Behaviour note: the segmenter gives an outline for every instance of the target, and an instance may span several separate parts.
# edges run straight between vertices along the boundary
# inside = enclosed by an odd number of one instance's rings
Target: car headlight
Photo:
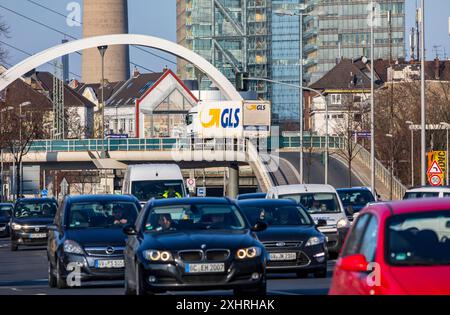
[[[338,229],[341,228],[346,228],[350,226],[348,225],[350,225],[348,220],[343,218],[344,219],[340,219],[337,223],[337,227]]]
[[[258,247],[248,247],[250,248],[245,248],[237,250],[236,254],[236,258],[241,259],[239,260],[247,259],[251,259],[257,257],[261,255],[261,249]]]
[[[75,242],[70,240],[66,240],[64,243],[64,252],[74,254],[83,254],[84,252],[82,248],[79,244]]]
[[[11,226],[13,230],[19,230],[23,228],[23,226],[19,224],[15,223],[12,223]]]
[[[167,251],[151,250],[145,250],[144,252],[143,250],[143,255],[146,260],[155,262],[159,261],[166,262],[174,260],[171,253]]]
[[[321,237],[312,237],[310,238],[309,238],[305,245],[306,247],[313,246],[321,244],[325,242],[325,238]]]

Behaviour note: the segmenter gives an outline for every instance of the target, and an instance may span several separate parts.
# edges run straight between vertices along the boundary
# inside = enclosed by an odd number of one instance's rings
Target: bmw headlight
[[[261,249],[258,247],[248,247],[250,248],[245,248],[237,250],[236,255],[237,258],[241,260],[247,259],[251,259],[257,257],[261,255]]]
[[[311,237],[306,243],[305,245],[306,247],[313,246],[321,244],[325,242],[325,238],[323,237]]]
[[[144,252],[143,250],[143,255],[146,260],[154,262],[160,261],[165,262],[172,261],[173,259],[172,255],[171,253],[167,251],[151,250],[145,250]]]
[[[75,242],[70,240],[66,240],[64,243],[64,252],[74,254],[83,254],[84,252],[82,248],[79,244]]]
[[[343,228],[348,228],[350,225],[348,220],[344,218],[342,219],[340,219],[337,223],[337,227],[338,229]]]
[[[12,223],[11,228],[14,230],[19,230],[23,228],[23,226],[19,224],[15,223]]]

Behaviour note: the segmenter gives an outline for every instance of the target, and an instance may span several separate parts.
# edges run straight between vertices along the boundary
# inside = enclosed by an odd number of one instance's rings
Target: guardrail
[[[303,136],[303,148],[326,148],[326,137],[322,136]],[[282,136],[280,140],[280,148],[300,148],[300,136]],[[343,138],[339,137],[329,137],[329,149],[341,149],[345,147],[345,142]]]

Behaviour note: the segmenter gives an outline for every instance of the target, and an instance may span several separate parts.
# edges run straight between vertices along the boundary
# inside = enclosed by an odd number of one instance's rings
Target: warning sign
[[[446,151],[432,151],[428,153],[428,169],[427,173],[429,184],[433,186],[437,186],[444,185],[446,172],[447,160]]]
[[[438,164],[437,161],[433,161],[432,165],[431,166],[428,170],[428,175],[439,175],[443,174],[442,170]]]

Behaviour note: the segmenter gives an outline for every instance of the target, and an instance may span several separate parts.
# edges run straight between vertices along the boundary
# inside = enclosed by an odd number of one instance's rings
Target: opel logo
[[[35,227],[34,231],[35,229],[35,232],[39,232],[39,227]]]
[[[278,247],[284,247],[286,245],[285,242],[277,242],[276,245]]]
[[[108,255],[112,255],[115,251],[116,250],[112,247],[108,247],[106,250],[106,252]]]

